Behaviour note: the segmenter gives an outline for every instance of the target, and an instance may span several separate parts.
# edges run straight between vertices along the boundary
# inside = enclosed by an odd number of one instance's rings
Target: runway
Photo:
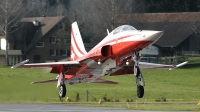
[[[0,104],[0,112],[133,112],[133,110],[128,110],[120,108],[101,107],[96,107],[80,106],[67,106],[64,104]]]
[[[64,104],[0,104],[0,112],[172,112],[170,111],[156,111],[134,110],[128,110],[121,108],[102,107],[97,107],[81,106],[67,106]],[[175,111],[178,112],[182,112],[180,111]]]

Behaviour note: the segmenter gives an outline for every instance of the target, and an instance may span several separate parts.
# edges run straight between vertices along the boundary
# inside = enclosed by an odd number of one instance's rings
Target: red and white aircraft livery
[[[140,58],[139,51],[151,44],[152,44],[157,40],[163,35],[163,31],[138,30],[133,27],[129,25],[123,25],[118,27],[111,32],[98,44],[92,49],[88,53],[85,49],[78,27],[77,22],[73,22],[71,30],[71,54],[70,61],[63,61],[47,63],[40,63],[24,64],[28,62],[28,59],[18,64],[13,66],[12,68],[20,67],[35,68],[51,68],[50,73],[58,74],[57,78],[51,80],[32,82],[35,83],[40,83],[57,82],[57,87],[59,87],[59,97],[61,98],[66,96],[66,88],[65,83],[73,84],[76,83],[82,83],[86,82],[95,83],[118,84],[115,82],[102,79],[103,76],[108,75],[113,76],[130,74],[134,74],[136,78],[137,92],[137,97],[142,98],[144,94],[144,89],[145,83],[140,70],[140,66],[144,66],[146,68],[168,68],[173,69],[184,65],[188,62],[184,62],[178,65],[169,65],[157,64],[151,63],[139,62]]]

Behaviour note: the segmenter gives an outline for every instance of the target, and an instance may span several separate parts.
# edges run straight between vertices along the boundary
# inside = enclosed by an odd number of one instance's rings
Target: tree
[[[17,30],[19,26],[17,26],[21,18],[25,16],[27,14],[28,14],[31,9],[32,9],[31,6],[27,6],[30,5],[27,0],[1,0],[0,9],[0,17],[1,21],[0,25],[1,24],[0,28],[2,31],[5,37],[6,43],[6,48],[5,52],[6,51],[5,55],[6,59],[6,65],[9,65],[8,52],[8,43],[9,39],[13,38],[8,36],[10,35],[10,34]]]
[[[69,9],[70,0],[41,0],[37,2],[35,1],[33,1],[35,5],[35,6],[39,7],[37,9],[32,11],[32,12],[29,16],[35,17],[38,16],[65,16],[67,15],[68,7]]]
[[[104,23],[104,28],[113,30],[115,27],[115,23],[114,18],[116,14],[117,14],[119,10],[118,11],[119,7],[119,3],[118,1],[120,0],[102,0],[100,1],[95,1],[94,3],[96,6],[97,10],[99,14],[99,16],[96,15],[97,18],[98,16],[98,20],[101,21],[101,24]]]
[[[56,35],[58,42],[59,47],[65,49],[65,48],[70,49],[71,37],[71,23],[73,22],[70,22],[69,18],[65,17],[61,23],[64,28],[62,30],[58,30],[56,31]],[[81,35],[82,38],[84,43],[89,43],[91,38],[92,38],[93,34],[90,29],[91,28],[86,28],[84,23],[79,23],[79,28]],[[76,15],[75,18],[77,17]]]
[[[68,18],[66,16],[60,24],[62,24],[63,27],[64,28],[56,31],[56,35],[59,47],[65,49],[65,48],[69,49],[70,47],[71,37],[70,39],[71,34],[70,30],[69,30],[71,26],[71,25]]]
[[[200,10],[198,8],[198,4],[199,0],[172,0],[174,1],[170,0],[146,0],[147,6],[146,4],[147,12],[152,12],[150,13],[155,12],[192,12]]]

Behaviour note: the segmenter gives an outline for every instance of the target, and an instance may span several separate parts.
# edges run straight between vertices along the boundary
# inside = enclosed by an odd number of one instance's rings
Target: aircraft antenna
[[[107,33],[109,36],[109,30],[107,28]]]

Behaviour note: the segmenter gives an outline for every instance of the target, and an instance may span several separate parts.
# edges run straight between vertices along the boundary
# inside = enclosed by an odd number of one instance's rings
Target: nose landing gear
[[[138,98],[142,98],[144,95],[144,88],[145,84],[144,79],[140,70],[139,65],[139,52],[134,52],[133,59],[135,63],[134,66],[134,74],[136,78],[137,92],[137,94]]]

